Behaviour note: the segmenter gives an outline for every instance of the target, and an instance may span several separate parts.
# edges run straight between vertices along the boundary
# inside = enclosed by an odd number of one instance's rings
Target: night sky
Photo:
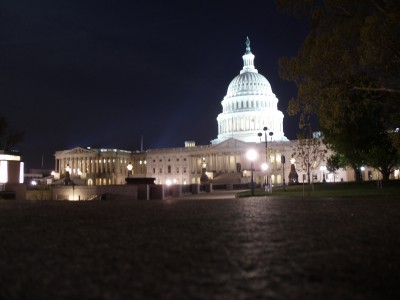
[[[54,152],[79,146],[139,150],[142,136],[144,149],[167,147],[183,147],[186,140],[194,140],[198,146],[207,144],[218,135],[216,118],[222,110],[221,103],[230,82],[242,70],[246,36],[251,39],[251,50],[255,57],[255,66],[269,81],[279,101],[279,108],[284,114],[284,132],[289,139],[294,139],[297,131],[297,120],[287,115],[287,101],[297,93],[294,83],[280,79],[278,61],[281,56],[295,56],[307,33],[307,23],[277,11],[275,1],[156,1],[22,0],[0,1],[0,114],[7,118],[12,127],[25,132],[25,141],[18,146],[24,156],[27,168],[41,168],[43,156],[44,168],[54,168]]]

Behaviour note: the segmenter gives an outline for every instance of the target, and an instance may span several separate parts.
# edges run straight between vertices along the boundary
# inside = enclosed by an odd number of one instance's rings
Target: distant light
[[[34,180],[32,180],[31,183],[32,186],[36,186],[37,184],[38,183]]]
[[[265,171],[268,169],[268,164],[267,163],[263,163],[261,166],[262,170]]]
[[[21,157],[17,155],[0,154],[0,160],[3,161],[20,161],[21,159]]]
[[[365,167],[363,166],[361,166],[360,170],[363,171],[365,171]]]
[[[24,162],[21,162],[20,165],[20,170],[19,179],[19,183],[22,183],[20,184],[24,183]]]
[[[171,180],[167,179],[166,181],[166,185],[169,186],[172,184]]]
[[[0,161],[0,183],[7,183],[8,181],[8,161]]]
[[[247,151],[247,157],[250,161],[254,161],[255,160],[257,156],[257,152],[253,149],[251,149]]]

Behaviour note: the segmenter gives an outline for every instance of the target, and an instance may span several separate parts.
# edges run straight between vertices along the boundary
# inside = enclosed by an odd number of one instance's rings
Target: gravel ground
[[[349,199],[342,200],[326,199],[315,200],[248,198],[242,199],[189,200],[90,202],[36,201],[0,201],[0,299],[216,299],[400,299],[400,201],[393,200]]]

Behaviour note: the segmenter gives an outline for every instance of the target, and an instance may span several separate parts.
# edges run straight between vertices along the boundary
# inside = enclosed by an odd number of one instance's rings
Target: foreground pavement
[[[398,299],[400,294],[400,202],[388,199],[371,200],[361,199],[330,200],[318,199],[308,200],[273,198],[257,198],[235,199],[227,194],[214,193],[206,196],[209,201],[200,201],[200,197],[159,201],[72,202],[50,201],[36,202],[0,201],[0,299]]]

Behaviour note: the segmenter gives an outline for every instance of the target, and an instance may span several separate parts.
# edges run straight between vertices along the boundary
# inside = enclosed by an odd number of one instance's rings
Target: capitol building
[[[221,101],[222,111],[217,117],[218,129],[218,136],[208,145],[196,145],[194,141],[185,141],[182,148],[170,148],[150,149],[138,151],[128,151],[116,149],[95,149],[80,147],[68,150],[59,151],[55,152],[55,172],[62,178],[68,172],[72,177],[80,180],[84,185],[106,185],[125,184],[125,177],[148,177],[155,178],[155,184],[199,184],[205,182],[211,182],[215,184],[239,184],[248,183],[250,179],[250,170],[254,169],[254,178],[257,183],[269,182],[275,185],[280,185],[288,181],[289,171],[296,169],[296,163],[293,159],[293,148],[298,141],[290,141],[285,137],[283,124],[284,114],[278,110],[278,99],[273,92],[270,84],[266,78],[258,72],[254,64],[254,55],[251,51],[249,39],[247,37],[245,52],[243,56],[243,68],[235,78],[229,84],[226,95]],[[339,170],[334,179],[332,174],[327,174],[323,166],[327,162],[321,162],[321,167],[316,167],[312,175],[314,180],[346,181],[352,173],[345,170]],[[251,162],[247,156],[249,149],[254,149],[257,154]],[[301,170],[297,170],[300,183],[304,174]]]

